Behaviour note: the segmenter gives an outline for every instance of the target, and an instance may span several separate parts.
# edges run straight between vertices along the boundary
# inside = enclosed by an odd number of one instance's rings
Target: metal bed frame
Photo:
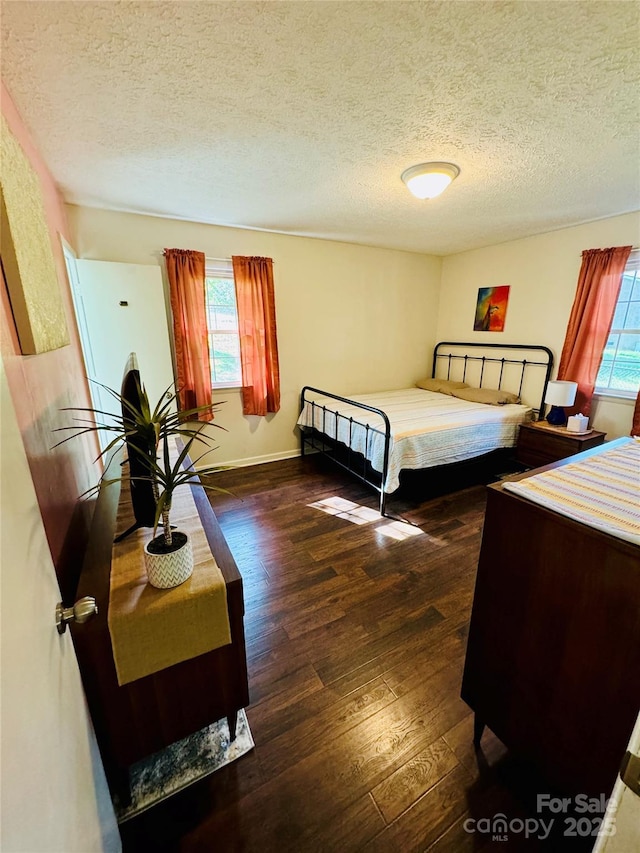
[[[321,411],[322,429],[301,426],[301,456],[305,456],[306,447],[321,453],[380,494],[379,508],[382,517],[397,518],[386,511],[386,494],[383,487],[387,479],[391,441],[391,430],[389,418],[383,410],[310,386],[304,386],[300,394],[301,413],[308,403],[311,407],[311,422],[316,423],[316,409]],[[548,347],[537,345],[503,344],[443,341],[434,346],[431,376],[435,378],[439,363],[446,361],[446,379],[451,377],[452,366],[462,360],[462,381],[465,381],[470,364],[480,363],[479,387],[483,387],[485,368],[488,364],[499,364],[498,390],[502,388],[505,365],[520,365],[520,376],[517,394],[521,395],[526,370],[531,367],[544,368],[544,380],[539,406],[533,409],[541,419],[544,415],[544,400],[554,361],[553,353]],[[384,430],[346,416],[307,397],[310,392],[379,415],[384,425]],[[498,349],[504,351],[525,350],[529,353],[541,353],[540,360],[517,359],[506,357],[483,356],[439,351],[447,347],[460,349],[479,348],[485,350]],[[384,440],[383,464],[382,472],[375,471],[368,462],[370,442],[374,435],[381,435]],[[329,438],[325,429],[327,418],[334,419],[336,437],[340,418],[348,424],[348,443]],[[365,452],[354,451],[351,446],[354,425],[365,429]]]

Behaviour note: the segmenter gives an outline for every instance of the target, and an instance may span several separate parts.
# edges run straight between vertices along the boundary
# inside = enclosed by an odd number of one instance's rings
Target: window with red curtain
[[[622,278],[622,283],[601,364],[597,375],[595,393],[636,399],[631,434],[640,436],[640,250],[632,250],[625,266]]]
[[[170,296],[173,319],[174,342],[178,392],[181,412],[212,404],[212,390],[205,302],[205,254],[197,251],[176,249],[165,249],[164,254],[170,287]],[[199,413],[198,419],[209,421],[214,417],[212,408]]]
[[[272,258],[232,256],[236,292],[242,377],[243,414],[264,416],[280,409],[280,386],[273,273],[273,263]]]
[[[237,300],[231,259],[207,259],[205,273],[205,296],[212,384],[213,390],[236,387],[240,388],[242,384],[240,351],[237,308]]]
[[[558,371],[558,379],[572,380],[579,384],[572,413],[589,414],[597,375],[611,326],[626,263],[632,246],[585,250],[582,254],[582,263],[579,275],[576,293],[568,325]]]
[[[635,398],[640,387],[640,250],[632,251],[626,264],[609,334],[596,380],[595,394],[602,394],[631,398]]]

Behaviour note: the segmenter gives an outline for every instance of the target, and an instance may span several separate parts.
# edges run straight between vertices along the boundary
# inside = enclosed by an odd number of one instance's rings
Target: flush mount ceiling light
[[[407,169],[402,173],[401,178],[413,195],[421,199],[431,199],[441,194],[460,173],[460,168],[451,163],[441,162],[431,162],[413,166]]]

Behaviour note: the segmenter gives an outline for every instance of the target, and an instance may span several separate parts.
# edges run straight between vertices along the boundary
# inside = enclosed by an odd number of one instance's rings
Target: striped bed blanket
[[[630,438],[625,442],[587,458],[514,482],[505,482],[503,488],[588,526],[635,544],[640,544],[640,440]]]
[[[496,449],[515,446],[519,424],[532,418],[532,409],[524,405],[512,404],[497,406],[465,401],[440,393],[412,388],[354,396],[352,400],[383,410],[389,418],[391,430],[389,465],[384,491],[389,494],[398,488],[400,471],[404,469],[422,469],[474,458]],[[377,414],[325,397],[317,397],[313,406],[307,401],[298,420],[298,425],[314,428],[364,455],[375,471],[382,471],[384,454],[384,424]]]

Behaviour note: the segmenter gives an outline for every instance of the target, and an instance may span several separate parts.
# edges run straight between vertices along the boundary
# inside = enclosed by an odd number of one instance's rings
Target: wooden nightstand
[[[516,460],[520,463],[529,467],[536,467],[543,466],[602,444],[607,434],[594,430],[582,435],[568,432],[565,428],[549,426],[546,420],[520,425],[516,449]]]

